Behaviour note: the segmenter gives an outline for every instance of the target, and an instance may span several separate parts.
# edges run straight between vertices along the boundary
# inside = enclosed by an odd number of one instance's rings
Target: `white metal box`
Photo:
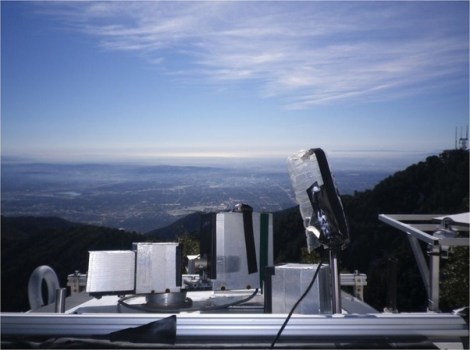
[[[89,251],[88,275],[86,288],[86,292],[91,293],[109,293],[130,292],[134,291],[135,281],[135,253],[131,251]]]
[[[293,263],[275,267],[275,273],[272,277],[272,309],[273,313],[288,313],[308,287],[314,275],[318,265],[314,264],[294,264]],[[318,314],[331,313],[331,308],[330,267],[326,265],[321,266],[314,284],[309,292],[297,307],[294,313],[307,314]]]
[[[273,233],[272,214],[254,212],[249,214],[237,212],[225,212],[216,214],[216,279],[212,281],[214,290],[226,290],[260,288],[264,274],[264,267],[273,265]],[[248,217],[251,221],[252,227],[252,232],[247,232],[245,221]]]
[[[134,243],[133,248],[136,253],[136,270],[135,289],[136,293],[154,293],[179,292],[181,288],[182,275],[181,272],[181,251],[179,243]]]

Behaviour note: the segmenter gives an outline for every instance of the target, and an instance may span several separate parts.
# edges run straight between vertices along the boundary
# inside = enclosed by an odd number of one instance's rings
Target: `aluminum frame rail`
[[[283,333],[279,343],[310,344],[325,342],[390,341],[423,341],[468,342],[468,328],[465,322],[460,316],[449,314],[427,313],[406,313],[401,314],[370,314],[301,315],[293,315]],[[249,344],[266,344],[273,340],[287,315],[281,314],[177,314],[177,333],[176,344],[217,344],[226,343],[233,347]],[[89,337],[93,335],[104,335],[115,331],[138,326],[170,316],[166,314],[83,314],[75,315],[2,313],[1,318],[1,337],[16,336],[24,337],[31,336],[64,337]]]
[[[438,217],[446,217],[446,215],[430,214],[379,214],[379,220],[407,234],[407,237],[416,260],[421,277],[425,286],[428,300],[428,309],[431,311],[439,311],[439,288],[440,258],[444,246],[469,246],[469,238],[440,238],[425,232],[436,232],[439,228],[439,224],[431,223]],[[428,245],[429,265],[427,262],[419,243],[420,240]],[[461,228],[465,227],[464,231],[468,231],[468,225],[462,225]]]
[[[340,282],[341,286],[352,286],[353,288],[353,292],[355,297],[358,298],[363,301],[364,299],[363,295],[364,287],[367,286],[367,275],[356,271],[357,272],[353,274],[351,273],[340,273]]]

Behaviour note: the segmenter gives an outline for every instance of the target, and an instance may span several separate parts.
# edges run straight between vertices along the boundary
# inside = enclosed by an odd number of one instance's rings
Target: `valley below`
[[[273,212],[288,208],[296,205],[287,170],[267,168],[194,166],[90,164],[45,164],[7,163],[2,165],[2,195],[1,199],[2,215],[13,216],[48,216],[59,217],[75,222],[99,225],[143,233],[168,225],[180,218],[197,211],[214,212],[230,210],[238,203],[247,203],[257,212]],[[350,194],[370,188],[390,174],[382,171],[339,171],[334,174],[341,194]]]

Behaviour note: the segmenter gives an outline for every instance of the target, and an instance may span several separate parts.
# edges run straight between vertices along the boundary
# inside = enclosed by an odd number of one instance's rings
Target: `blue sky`
[[[338,158],[356,157],[378,159],[418,157],[453,147],[455,127],[467,127],[469,114],[469,3],[460,1],[344,1],[340,2],[298,1],[120,2],[2,1],[1,64],[2,96],[2,156],[61,161],[129,160],[146,161],[168,157],[286,157],[300,149],[322,146],[330,156]]]

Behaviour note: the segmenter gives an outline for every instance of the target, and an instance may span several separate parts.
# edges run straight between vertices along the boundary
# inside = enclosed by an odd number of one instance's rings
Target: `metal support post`
[[[272,277],[275,273],[275,268],[272,266],[268,266],[266,267],[265,268],[265,276],[263,294],[264,292],[264,313],[268,313],[268,314],[272,313]]]
[[[438,312],[439,310],[439,286],[440,264],[440,257],[441,251],[440,246],[438,242],[433,245],[429,245],[429,255],[430,255],[429,259],[430,271],[430,292],[428,296],[429,297],[428,302],[428,310]]]
[[[55,312],[58,313],[63,313],[66,311],[65,310],[66,288],[60,288],[56,289],[55,309]]]
[[[424,255],[420,245],[418,239],[413,236],[408,232],[407,236],[418,266],[419,271],[422,279],[425,286],[426,293],[429,301],[431,295],[430,272]]]
[[[341,288],[340,284],[338,266],[337,259],[337,255],[335,250],[331,249],[329,252],[329,256],[331,271],[332,296],[332,313],[334,314],[342,312],[341,299]]]
[[[388,259],[387,264],[387,277],[388,275],[387,284],[387,304],[386,309],[390,312],[398,312],[397,309],[397,268],[398,260],[393,257]]]

